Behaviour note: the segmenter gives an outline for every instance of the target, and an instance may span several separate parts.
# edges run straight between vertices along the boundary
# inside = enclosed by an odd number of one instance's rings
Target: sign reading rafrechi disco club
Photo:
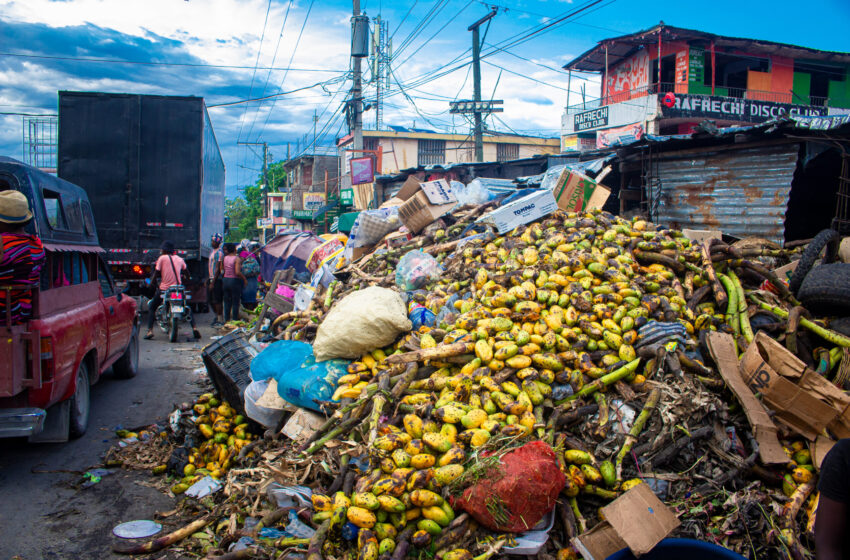
[[[605,126],[607,126],[609,121],[609,106],[604,106],[597,109],[582,112],[574,115],[574,130],[578,132],[579,131],[589,130]]]
[[[680,94],[675,94],[675,98],[671,107],[669,102],[661,103],[661,108],[664,117],[684,117],[711,118],[749,122],[762,122],[785,115],[819,116],[826,115],[829,110],[825,107],[818,107],[749,99],[734,98],[715,96]]]

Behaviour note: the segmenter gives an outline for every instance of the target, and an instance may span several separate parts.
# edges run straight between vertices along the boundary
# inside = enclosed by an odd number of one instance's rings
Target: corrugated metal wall
[[[658,156],[657,174],[662,184],[656,222],[680,228],[717,229],[737,237],[756,236],[766,238],[781,244],[784,239],[784,220],[799,148],[797,144],[781,145],[683,155],[671,152]]]

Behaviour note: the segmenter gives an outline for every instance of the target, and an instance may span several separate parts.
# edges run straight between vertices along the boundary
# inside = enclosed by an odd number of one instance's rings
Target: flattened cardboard
[[[293,440],[298,441],[306,439],[313,435],[322,425],[325,421],[325,418],[315,413],[301,408],[297,408],[293,415],[290,417],[281,430],[281,433]]]
[[[806,370],[806,365],[784,347],[760,331],[741,358],[739,372],[752,391],[762,395],[767,406],[776,411],[776,419],[809,440],[813,440],[828,426],[838,419],[840,411],[790,380],[802,379]]]
[[[710,332],[707,341],[710,354],[718,366],[719,373],[743,407],[746,415],[759,446],[759,454],[763,464],[786,464],[788,459],[778,439],[778,429],[769,416],[763,405],[744,382],[739,372],[734,340],[730,334],[716,332]]]
[[[494,225],[500,234],[507,232],[519,226],[530,222],[557,210],[558,206],[553,196],[552,192],[544,190],[529,195],[504,205],[479,218],[476,222]]]
[[[674,513],[661,502],[646,483],[636,486],[619,497],[607,506],[601,508],[605,521],[592,529],[573,539],[573,543],[587,560],[602,560],[627,546],[636,557],[648,553],[653,548],[680,524]]]
[[[404,203],[403,199],[396,197],[392,197],[379,206],[381,209],[400,206]]]
[[[588,177],[575,171],[565,168],[557,179],[553,188],[553,195],[559,208],[567,212],[579,212],[602,208],[610,195],[610,190]]]
[[[789,263],[773,270],[774,274],[781,280],[786,282],[790,282],[790,279],[799,264],[799,260],[796,260]]]
[[[819,435],[815,442],[810,446],[812,454],[812,461],[818,471],[819,471],[824,460],[827,454],[837,442],[822,435]]]
[[[397,198],[403,201],[407,200],[421,189],[421,181],[414,175],[410,175],[397,193],[394,198]]]

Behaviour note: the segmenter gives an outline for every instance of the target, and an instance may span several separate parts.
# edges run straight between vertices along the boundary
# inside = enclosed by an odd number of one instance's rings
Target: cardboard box
[[[305,440],[312,436],[322,425],[325,421],[325,417],[301,408],[297,408],[293,415],[288,420],[281,430],[281,433],[294,441],[300,441]]]
[[[499,235],[524,224],[528,223],[553,212],[559,208],[552,192],[543,190],[534,193],[504,205],[486,214],[477,220],[478,223],[490,224],[497,228]]]
[[[781,280],[786,282],[790,282],[791,277],[799,264],[799,260],[796,260],[777,268],[773,271],[776,276]]]
[[[788,459],[778,438],[778,429],[768,414],[763,405],[744,382],[738,371],[739,366],[736,349],[733,337],[729,334],[717,332],[712,332],[708,334],[707,342],[710,354],[718,366],[719,373],[742,406],[759,445],[759,454],[762,461],[765,465],[778,464],[787,464]]]
[[[566,167],[561,173],[553,188],[553,194],[559,208],[567,212],[581,212],[593,209],[601,209],[610,195],[610,190],[588,177]]]
[[[676,528],[680,524],[674,513],[657,498],[648,485],[644,483],[636,486],[600,510],[605,520],[592,529],[572,539],[572,543],[586,560],[602,560],[627,547],[638,557],[647,553]]]
[[[389,249],[401,246],[407,243],[413,237],[411,233],[398,231],[387,235],[384,239],[386,246]]]
[[[417,233],[453,208],[456,204],[456,200],[447,181],[443,179],[422,183],[414,176],[409,176],[396,197],[405,201],[399,208],[399,217],[402,223],[413,233]]]
[[[683,236],[696,244],[701,244],[707,241],[715,239],[722,240],[722,232],[719,230],[709,230],[687,229],[682,229]]]
[[[782,345],[760,331],[742,356],[739,369],[741,376],[753,391],[762,395],[767,406],[776,411],[776,419],[809,440],[814,440],[827,427],[839,438],[850,437],[850,398],[837,387],[809,368]]]

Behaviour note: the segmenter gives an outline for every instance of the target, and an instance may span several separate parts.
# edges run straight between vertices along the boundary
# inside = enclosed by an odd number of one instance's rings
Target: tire
[[[826,248],[824,259],[824,263],[831,263],[835,261],[838,249],[840,238],[839,234],[835,230],[827,229],[820,232],[805,249],[802,254],[799,262],[789,282],[789,288],[792,293],[797,296],[805,278],[819,258],[822,251]]]
[[[813,268],[806,276],[799,290],[798,298],[805,307],[813,313],[831,316],[843,316],[850,315],[850,264],[844,263],[834,263],[821,265]]]
[[[173,343],[177,341],[178,335],[178,331],[179,319],[173,315],[170,320],[169,338],[169,342]]]
[[[139,345],[138,326],[134,326],[129,343],[124,353],[113,365],[113,371],[116,377],[124,379],[134,378],[138,372],[138,347]]]
[[[74,394],[70,400],[69,425],[69,434],[71,438],[78,438],[85,434],[89,422],[90,402],[90,385],[87,365],[82,361],[76,374],[76,389]]]

